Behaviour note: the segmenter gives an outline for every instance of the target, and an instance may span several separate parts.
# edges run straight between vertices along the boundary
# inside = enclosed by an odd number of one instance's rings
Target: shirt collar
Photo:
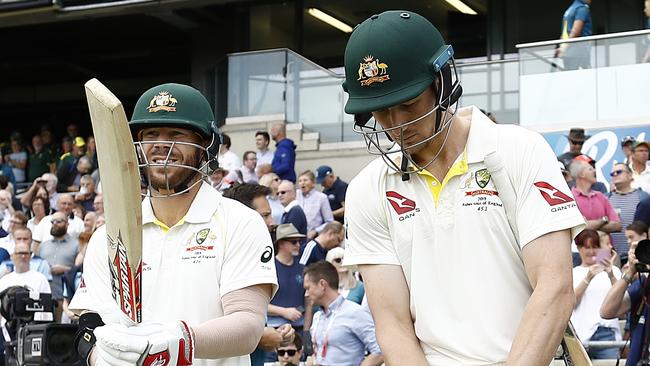
[[[496,124],[486,116],[475,106],[458,108],[457,115],[453,118],[465,118],[470,120],[470,129],[468,139],[466,143],[467,164],[482,162],[485,156],[496,151],[497,137]],[[399,167],[402,159],[401,154],[395,153],[392,159]],[[397,172],[389,168],[389,174],[396,174]],[[393,150],[400,147],[396,145]],[[412,162],[408,165],[412,167]]]
[[[328,310],[324,313],[329,316],[330,314],[335,312],[341,307],[345,300],[345,298],[341,295],[340,295],[328,305]]]
[[[596,194],[594,190],[589,190],[591,191],[587,194],[585,194],[581,191],[575,186],[571,188],[571,190],[574,195],[574,196],[578,195],[586,197],[591,197],[595,195]]]
[[[284,209],[284,212],[288,212],[294,207],[299,205],[297,200],[294,199],[294,200],[287,205]]]
[[[198,223],[202,223],[209,222],[217,208],[222,196],[219,192],[203,181],[200,188],[184,218],[179,222]],[[147,197],[143,200],[142,211],[143,224],[158,222],[154,214],[150,199],[151,198]]]

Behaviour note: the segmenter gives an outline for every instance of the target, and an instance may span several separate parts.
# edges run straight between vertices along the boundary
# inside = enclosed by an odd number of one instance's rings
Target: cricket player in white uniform
[[[241,366],[250,364],[248,354],[254,350],[262,334],[267,306],[277,287],[271,239],[266,226],[259,214],[236,201],[224,197],[203,180],[216,165],[219,137],[212,111],[206,99],[195,89],[181,84],[165,84],[149,89],[137,102],[130,124],[140,161],[146,165],[140,172],[150,194],[142,202],[143,231],[142,268],[142,323],[136,326],[128,326],[113,299],[107,256],[106,233],[103,226],[91,238],[85,258],[83,280],[69,307],[77,313],[82,313],[77,348],[89,365],[216,365]]]
[[[516,126],[497,126],[475,107],[455,108],[462,91],[453,68],[453,50],[429,21],[415,13],[404,11],[389,11],[371,17],[356,27],[347,44],[345,55],[346,80],[344,86],[349,95],[346,112],[355,115],[355,131],[364,134],[369,151],[382,157],[364,168],[350,184],[346,196],[347,239],[345,265],[358,265],[363,276],[380,346],[387,364],[416,366],[479,365],[549,365],[560,342],[574,304],[570,241],[585,225],[559,169],[554,154],[541,136]],[[508,177],[498,188],[485,157],[499,155]],[[506,203],[505,191],[515,193]]]

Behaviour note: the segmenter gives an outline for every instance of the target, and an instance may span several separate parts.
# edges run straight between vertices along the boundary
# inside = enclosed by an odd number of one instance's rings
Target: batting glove
[[[194,357],[194,343],[190,328],[182,321],[164,324],[144,323],[130,328],[120,324],[110,324],[96,328],[94,332],[97,339],[94,351],[96,355],[95,366],[125,366],[129,365],[150,366],[174,365],[179,366],[191,365]]]

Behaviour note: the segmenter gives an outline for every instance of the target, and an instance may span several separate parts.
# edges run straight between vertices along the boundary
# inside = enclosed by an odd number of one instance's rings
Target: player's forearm
[[[548,280],[545,284],[539,281],[525,309],[508,357],[507,365],[547,366],[551,361],[561,340],[572,311],[575,299],[571,283],[554,283]]]
[[[385,327],[381,327],[377,326],[376,331],[377,340],[383,355],[386,365],[401,365],[428,366],[424,353],[415,334],[413,325],[410,319],[405,319],[409,323],[396,321],[392,324]]]

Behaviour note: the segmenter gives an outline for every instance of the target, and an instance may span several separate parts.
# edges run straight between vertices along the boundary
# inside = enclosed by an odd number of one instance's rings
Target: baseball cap
[[[650,149],[650,143],[646,141],[636,141],[633,146],[633,149],[635,149],[640,146],[642,145]]]
[[[324,165],[319,167],[318,167],[316,171],[316,181],[318,184],[322,184],[327,175],[332,174],[332,168],[328,166]]]
[[[81,137],[78,136],[74,138],[72,142],[74,146],[80,147],[84,147],[85,145],[85,140]]]
[[[623,146],[629,143],[634,143],[636,142],[636,138],[633,136],[626,136],[621,139],[621,146]]]
[[[300,233],[293,224],[289,223],[281,224],[281,225],[277,226],[276,231],[276,243],[281,240],[294,239],[301,239],[307,237]]]
[[[582,161],[588,163],[593,166],[595,166],[596,161],[587,155],[582,154],[577,156],[573,159],[576,161]]]

